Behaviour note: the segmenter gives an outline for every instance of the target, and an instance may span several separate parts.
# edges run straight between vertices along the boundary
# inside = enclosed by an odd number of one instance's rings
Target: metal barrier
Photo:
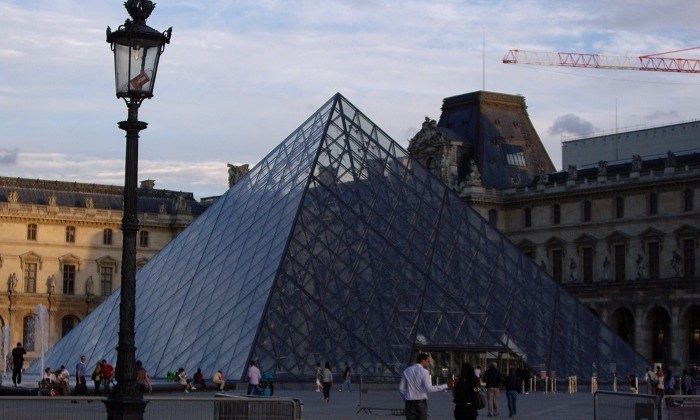
[[[659,398],[655,395],[602,391],[598,391],[594,393],[594,420],[619,420],[623,419],[646,420],[660,420]],[[634,417],[629,416],[633,413]]]
[[[218,420],[266,419],[275,420],[301,420],[303,403],[299,399],[267,397],[247,397],[216,394],[216,397],[204,398],[160,397],[146,397],[147,403],[144,414],[144,420],[157,420],[166,418],[172,420],[213,419]],[[54,420],[84,420],[107,419],[107,414],[103,397],[74,397],[14,396],[0,396],[0,417],[4,419],[21,420],[33,420],[43,418]]]
[[[700,420],[700,395],[667,395],[663,397],[662,403],[664,420]]]

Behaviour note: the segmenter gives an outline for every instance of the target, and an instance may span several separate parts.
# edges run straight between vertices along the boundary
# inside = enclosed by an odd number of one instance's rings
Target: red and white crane
[[[700,47],[684,49],[635,57],[631,56],[614,56],[599,54],[564,52],[542,52],[519,50],[510,50],[503,58],[503,63],[510,64],[550,65],[556,66],[613,69],[691,73],[700,73],[700,59],[665,57],[660,56],[668,54],[697,49]]]

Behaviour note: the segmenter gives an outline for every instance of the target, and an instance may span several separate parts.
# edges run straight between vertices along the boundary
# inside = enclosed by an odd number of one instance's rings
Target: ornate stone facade
[[[121,187],[54,181],[47,181],[0,177],[0,278],[6,280],[6,286],[0,289],[0,324],[3,328],[3,334],[9,333],[8,340],[0,340],[13,346],[17,342],[23,342],[28,351],[27,359],[31,361],[40,356],[40,341],[37,326],[38,305],[42,304],[48,311],[48,347],[50,347],[85,317],[110,294],[120,286],[121,258],[121,229],[123,191]],[[139,191],[139,213],[140,227],[137,250],[138,265],[142,266],[173,238],[193,221],[202,209],[190,193],[154,189],[152,182],[143,183]],[[12,349],[2,349],[2,355],[6,354]]]
[[[488,175],[481,186],[466,185],[456,190],[461,197],[498,228],[551,275],[650,361],[663,363],[676,368],[700,362],[700,280],[698,266],[700,236],[700,153],[680,155],[669,153],[664,157],[644,160],[639,155],[629,156],[629,160],[612,164],[603,160],[582,169],[572,165],[565,171],[538,171],[540,175],[509,186],[497,185],[498,175]],[[414,156],[450,186],[455,181],[444,173],[445,164],[431,166],[430,161],[443,162],[449,145],[460,142],[458,137],[450,142],[434,142],[432,148],[413,147]],[[470,147],[486,149],[491,141],[486,137],[469,138]],[[513,109],[513,115],[500,114],[501,124],[524,119]],[[524,164],[531,169],[520,172],[526,174],[539,168],[526,155]],[[500,170],[507,174],[510,168],[507,160]],[[421,144],[418,134],[411,143]],[[444,107],[441,122],[448,119]],[[439,131],[441,123],[430,129]]]

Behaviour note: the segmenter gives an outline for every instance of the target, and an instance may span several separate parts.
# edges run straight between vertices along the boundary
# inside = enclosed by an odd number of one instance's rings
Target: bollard
[[[591,378],[591,394],[595,394],[595,391],[596,393],[598,389],[597,376],[596,378],[595,376]]]

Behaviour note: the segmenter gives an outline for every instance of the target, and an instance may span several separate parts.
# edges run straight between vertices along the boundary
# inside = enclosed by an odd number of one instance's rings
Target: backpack
[[[471,403],[477,411],[478,410],[483,409],[486,405],[485,399],[482,393],[481,394],[480,388],[476,387],[475,389],[474,387],[474,395],[473,400]]]

